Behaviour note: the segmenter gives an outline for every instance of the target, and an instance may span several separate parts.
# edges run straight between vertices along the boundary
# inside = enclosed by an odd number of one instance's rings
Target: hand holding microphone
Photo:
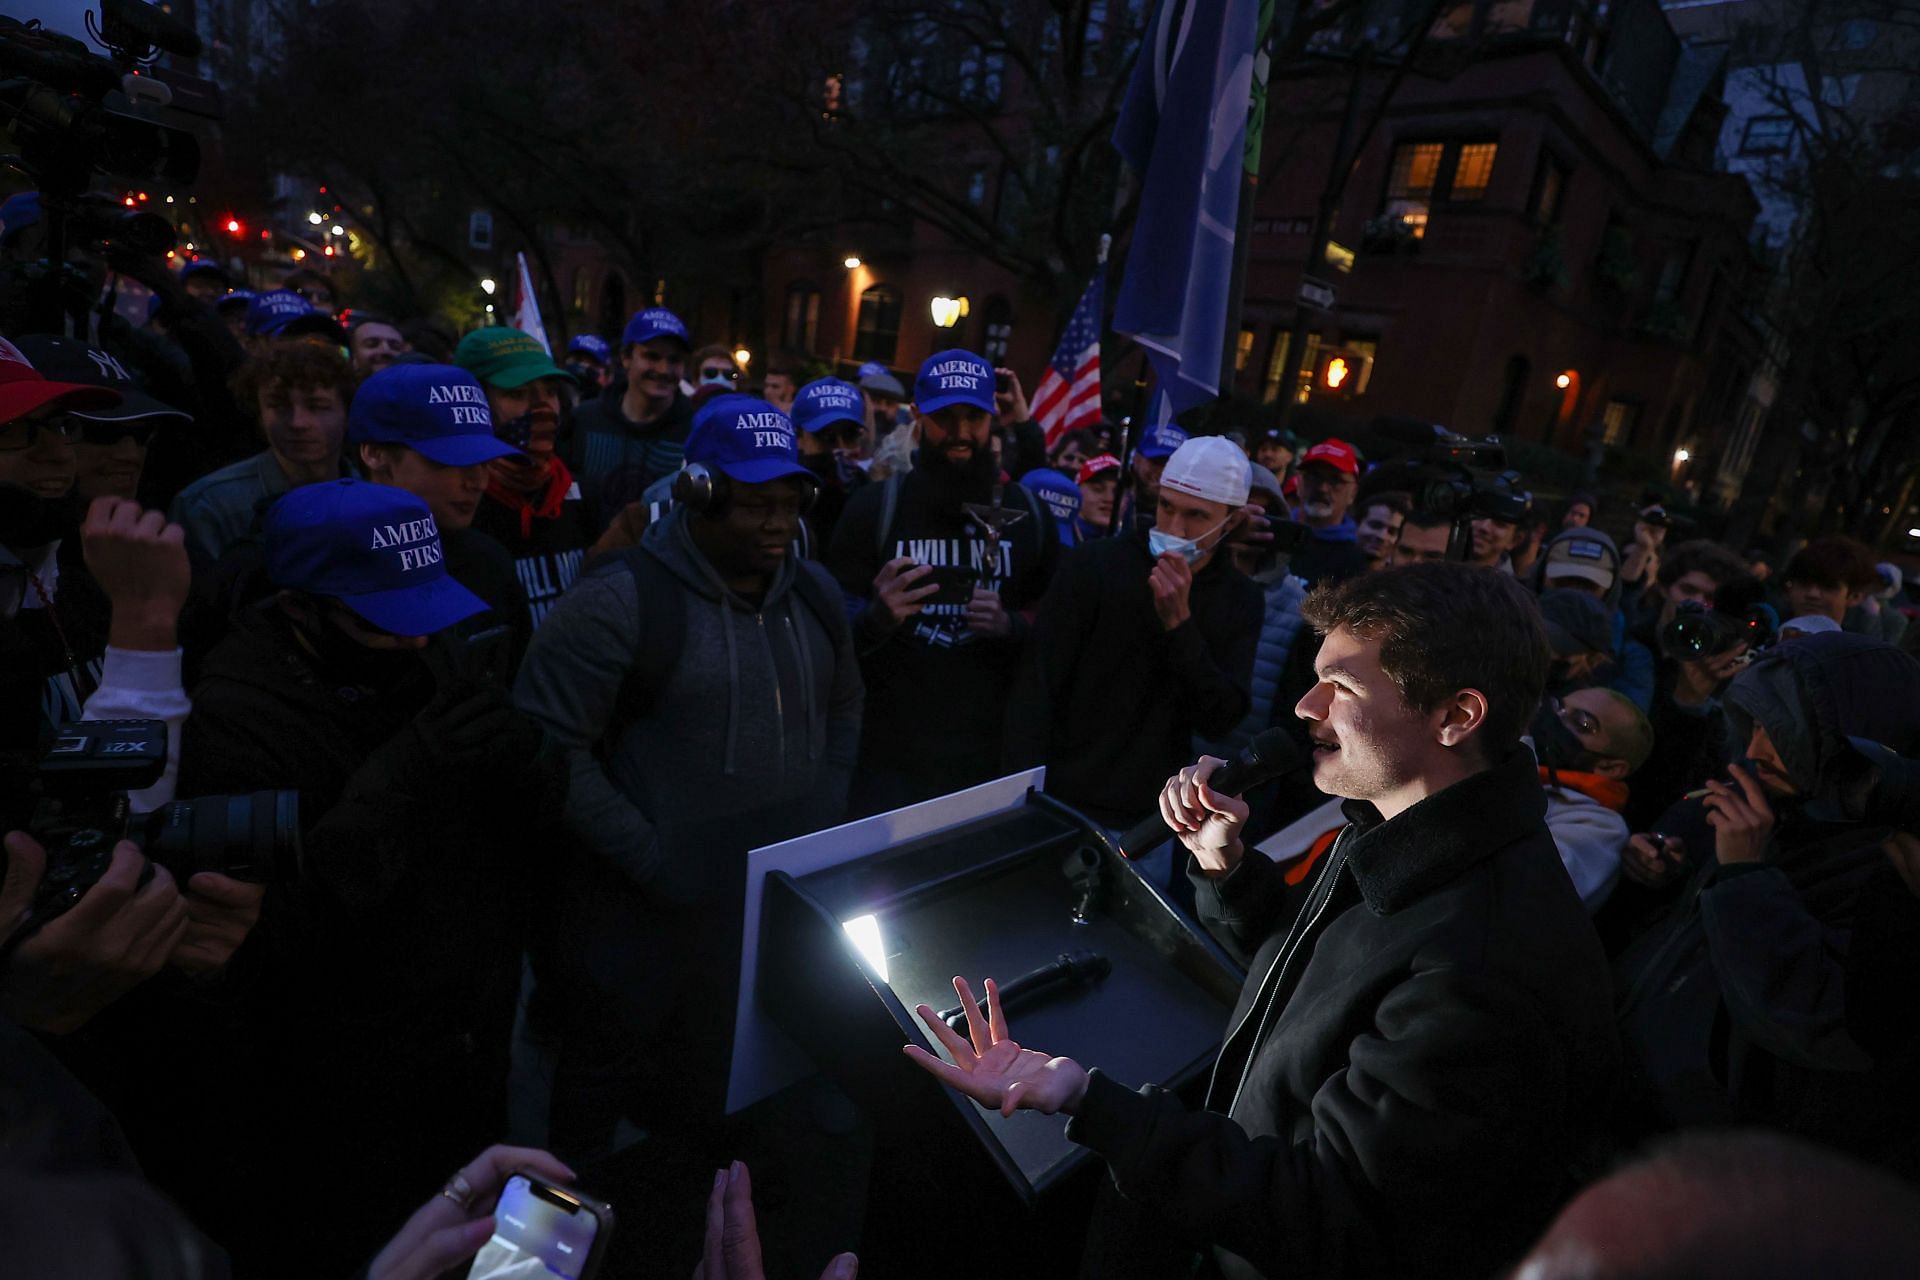
[[[1223,875],[1237,865],[1243,851],[1239,837],[1250,808],[1236,798],[1245,791],[1312,763],[1283,728],[1275,727],[1256,735],[1232,761],[1207,756],[1168,780],[1158,800],[1158,813],[1141,821],[1120,837],[1121,848],[1128,857],[1138,857],[1160,842],[1171,829],[1210,875]]]
[[[1162,818],[1208,876],[1223,876],[1234,869],[1245,853],[1240,834],[1250,814],[1250,807],[1236,796],[1221,794],[1208,784],[1230,763],[1218,757],[1202,756],[1196,764],[1185,768],[1166,783],[1158,800]]]

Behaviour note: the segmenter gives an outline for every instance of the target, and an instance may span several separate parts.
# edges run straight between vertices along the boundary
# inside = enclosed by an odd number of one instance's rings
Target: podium
[[[1228,956],[1145,880],[1101,828],[1036,788],[1037,774],[1020,776],[754,853],[751,864],[740,1017],[730,1107],[737,1109],[779,1084],[782,1071],[767,1072],[767,1059],[788,1055],[787,1073],[822,1070],[866,1112],[882,1142],[940,1159],[943,1183],[1000,1187],[1000,1201],[1033,1209],[1093,1157],[1065,1139],[1067,1117],[1021,1112],[1005,1119],[951,1090],[906,1059],[900,1046],[911,1041],[945,1056],[914,1010],[920,1002],[942,1011],[957,1005],[950,979],[964,974],[979,993],[987,976],[1002,986],[1070,953],[1092,953],[1111,967],[1102,979],[1053,986],[1007,1008],[1010,1032],[1021,1044],[1097,1067],[1132,1085],[1187,1086],[1209,1072],[1243,978]]]

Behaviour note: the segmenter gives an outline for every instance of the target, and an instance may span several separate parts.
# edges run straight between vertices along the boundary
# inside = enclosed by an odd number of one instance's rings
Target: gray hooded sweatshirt
[[[526,654],[514,698],[569,755],[571,780],[566,822],[574,835],[638,886],[653,884],[667,860],[699,855],[701,849],[664,847],[661,829],[696,825],[701,816],[773,810],[818,815],[800,829],[830,825],[842,816],[857,747],[864,691],[848,625],[839,610],[819,612],[795,588],[801,572],[821,578],[820,599],[838,600],[838,589],[819,565],[790,558],[780,566],[758,607],[731,592],[691,539],[683,509],[650,526],[633,555],[651,557],[667,571],[650,573],[647,582],[671,581],[679,593],[685,629],[678,645],[645,642],[639,577],[625,562],[607,562],[580,579],[551,611]],[[621,694],[633,674],[650,693],[641,712],[619,723]],[[670,670],[634,673],[649,652],[671,655]]]

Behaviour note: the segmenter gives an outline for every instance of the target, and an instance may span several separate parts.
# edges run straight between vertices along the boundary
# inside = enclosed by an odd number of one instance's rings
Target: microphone
[[[1286,729],[1276,726],[1257,734],[1237,756],[1218,768],[1207,780],[1208,788],[1217,794],[1237,796],[1249,789],[1292,772],[1311,763],[1310,757],[1302,751]],[[1120,848],[1130,858],[1145,851],[1165,838],[1169,830],[1157,810],[1120,836]]]
[[[1031,1003],[1055,990],[1071,986],[1091,985],[1105,979],[1112,971],[1112,961],[1100,954],[1086,949],[1062,954],[1054,961],[997,987],[1002,1010],[1009,1011],[1018,1005]],[[936,1015],[954,1031],[965,1035],[967,1020],[963,1006],[955,1006]],[[986,1011],[984,990],[979,998],[983,1016]]]

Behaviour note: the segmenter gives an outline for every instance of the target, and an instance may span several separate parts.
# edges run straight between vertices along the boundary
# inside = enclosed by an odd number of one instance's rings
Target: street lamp
[[[862,264],[862,260],[856,255],[848,255],[843,261],[844,267],[849,270],[854,270],[859,268]]]
[[[319,226],[324,220],[322,214],[317,211],[311,211],[307,218],[308,222],[312,225]]]
[[[742,346],[734,349],[733,356],[736,363],[744,371],[751,361],[753,353],[747,348]]]
[[[1683,447],[1675,450],[1673,457],[1674,463],[1677,465],[1683,464],[1690,460],[1692,455],[1688,449]]]
[[[1572,372],[1568,371],[1559,374],[1555,379],[1555,386],[1561,390],[1565,390],[1571,386],[1573,379]]]
[[[960,318],[966,317],[969,310],[969,302],[965,296],[956,297],[936,296],[930,300],[930,309],[933,322],[938,328],[949,329],[955,326]]]
[[[336,237],[346,234],[342,225],[335,223],[330,228],[330,233]]]
[[[484,278],[479,282],[482,291],[491,296],[496,292],[497,286],[496,281],[491,278]]]

